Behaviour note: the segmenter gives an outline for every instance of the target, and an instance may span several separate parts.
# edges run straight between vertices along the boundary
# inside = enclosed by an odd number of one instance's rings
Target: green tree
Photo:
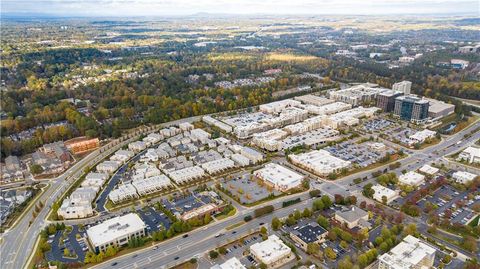
[[[281,226],[282,225],[280,220],[276,217],[275,216],[272,220],[271,227],[272,225],[272,229],[276,231],[277,230],[278,230]]]
[[[320,251],[320,246],[316,243],[308,243],[307,246],[307,251],[306,249],[307,254],[312,255],[314,255]]]
[[[332,260],[335,260],[337,257],[336,253],[335,253],[331,247],[327,247],[324,252],[326,257]]]
[[[211,259],[215,259],[219,256],[218,252],[214,251],[216,250],[212,250],[209,252],[209,256]]]

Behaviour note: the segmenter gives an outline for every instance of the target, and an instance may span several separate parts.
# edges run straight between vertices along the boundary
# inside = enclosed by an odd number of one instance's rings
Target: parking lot
[[[64,231],[57,231],[55,235],[49,237],[48,241],[51,245],[51,250],[45,254],[48,261],[60,261],[64,263],[79,262],[83,262],[85,258],[85,253],[89,250],[85,235],[78,230],[78,226],[72,226],[72,231],[69,233],[61,240]],[[66,248],[72,257],[64,257],[64,252]],[[81,235],[80,239],[75,238],[77,233]]]
[[[163,228],[166,230],[168,230],[171,224],[171,223],[167,216],[163,213],[158,211],[153,207],[147,207],[143,209],[138,211],[139,214],[141,218],[145,223],[147,228],[148,233],[154,232],[159,230]]]
[[[239,197],[240,203],[245,204],[251,204],[266,198],[271,195],[277,196],[281,194],[281,192],[274,190],[268,190],[265,186],[258,184],[257,180],[249,173],[242,174],[244,175],[237,176],[230,180],[226,181],[225,180],[221,183],[224,188],[228,190],[234,195]]]
[[[344,160],[349,161],[356,164],[361,168],[366,167],[377,162],[382,158],[386,156],[387,153],[394,154],[395,152],[393,149],[379,143],[369,142],[363,142],[359,144],[354,141],[350,140],[339,143],[334,146],[327,147],[324,149],[328,151],[334,156]],[[380,146],[379,148],[375,148],[375,145]]]
[[[378,118],[370,120],[362,124],[361,129],[362,129],[366,132],[370,133],[373,131],[377,132],[380,131],[386,130],[394,125],[395,123],[389,120]]]
[[[173,213],[181,215],[185,212],[187,212],[211,203],[218,203],[220,196],[216,195],[216,193],[204,192],[200,193],[196,192],[192,192],[189,194],[175,197],[170,200],[165,198],[162,202],[165,207]],[[217,197],[212,197],[213,194]]]

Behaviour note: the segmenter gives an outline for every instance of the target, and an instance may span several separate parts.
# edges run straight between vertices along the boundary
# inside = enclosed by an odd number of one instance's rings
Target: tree
[[[318,199],[314,200],[314,201],[312,205],[312,210],[315,211],[323,210],[324,209],[324,205],[321,199]]]
[[[352,264],[350,256],[345,256],[338,264],[337,269],[349,269],[353,268],[353,262]]]
[[[335,253],[331,247],[327,247],[324,252],[326,257],[332,260],[335,260],[337,257],[336,253]]]
[[[444,262],[442,263],[449,264],[451,262],[452,258],[450,255],[445,255],[442,260]]]
[[[111,257],[116,255],[117,251],[116,247],[112,246],[108,246],[105,252],[105,256],[107,257]]]
[[[280,220],[276,217],[275,216],[272,220],[272,225],[271,223],[272,229],[276,231],[277,230],[281,227],[282,224]]]
[[[330,198],[329,196],[325,195],[323,195],[321,199],[323,203],[325,209],[330,208],[333,203]]]
[[[220,254],[225,255],[227,253],[226,248],[222,246],[222,247],[219,248],[218,251]]]
[[[312,214],[310,210],[308,209],[310,208],[305,208],[303,212],[302,213],[302,217],[307,218],[311,217]]]
[[[42,166],[38,165],[39,164],[34,164],[30,166],[30,172],[33,174],[38,175],[36,174],[40,174],[44,171],[43,170]]]
[[[462,241],[462,247],[467,250],[473,253],[476,253],[478,249],[477,243],[474,237],[470,236],[465,236]]]
[[[316,243],[308,243],[307,246],[307,251],[306,249],[307,254],[312,255],[314,255],[319,252],[320,248],[320,246]]]
[[[329,223],[328,219],[322,216],[319,216],[317,219],[317,223],[325,229],[328,229],[329,227]]]
[[[208,214],[205,214],[204,219],[204,224],[207,224],[211,222],[212,220],[210,213],[206,213]]]
[[[268,232],[266,227],[264,226],[262,226],[260,230],[261,234],[265,234],[266,236],[267,232]]]
[[[70,256],[70,252],[68,248],[65,248],[63,254],[64,257],[69,257]]]
[[[212,250],[209,252],[209,256],[211,259],[215,259],[219,256],[218,252],[214,251],[216,250]]]

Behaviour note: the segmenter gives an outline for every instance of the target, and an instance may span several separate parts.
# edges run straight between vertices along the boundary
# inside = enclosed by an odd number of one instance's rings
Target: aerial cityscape
[[[317,268],[360,269],[425,269],[429,268],[480,269],[480,1],[429,0],[265,1],[241,0],[222,1],[104,0],[60,0],[24,1],[6,0],[1,2],[0,99],[0,269],[66,269],[70,268],[165,269],[313,269]]]

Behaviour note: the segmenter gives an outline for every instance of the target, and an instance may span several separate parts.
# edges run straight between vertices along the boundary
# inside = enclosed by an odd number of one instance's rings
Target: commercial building
[[[295,242],[305,251],[307,250],[307,245],[311,243],[315,243],[319,244],[325,241],[328,231],[315,222],[311,222],[293,230],[290,234],[290,238]]]
[[[340,139],[340,132],[330,127],[326,126],[324,127],[320,127],[314,130],[304,133],[297,135],[290,136],[286,138],[282,141],[283,145],[283,149],[289,149],[298,146],[304,145],[313,148],[315,148],[326,143],[330,141],[334,141]]]
[[[401,119],[414,122],[420,122],[425,120],[428,118],[429,102],[418,97],[408,95],[410,96],[400,96],[395,99],[394,114],[400,117]]]
[[[413,171],[410,171],[405,174],[400,175],[399,178],[399,183],[406,185],[414,186],[418,186],[424,183],[424,181],[425,177],[422,175],[418,173]]]
[[[188,122],[183,122],[178,124],[179,128],[183,131],[189,131],[194,129],[195,128],[194,125]]]
[[[210,125],[212,125],[228,133],[230,133],[233,131],[233,127],[214,118],[210,116],[204,116],[202,119],[204,122]]]
[[[89,139],[85,137],[82,137],[73,139],[70,140],[65,142],[65,145],[69,151],[70,150],[73,154],[78,154],[93,150],[99,147],[100,146],[100,142],[98,138]]]
[[[476,53],[480,52],[480,45],[477,45],[473,46],[463,46],[458,48],[458,51],[461,53]]]
[[[138,215],[134,213],[129,213],[129,214],[113,218],[105,221],[100,224],[91,227],[87,229],[87,234],[89,242],[97,253],[101,251],[105,252],[108,246],[120,247],[128,244],[129,240],[142,237],[146,235],[146,225]]]
[[[278,236],[274,235],[270,235],[267,240],[253,244],[250,248],[250,251],[254,258],[260,263],[264,263],[269,269],[278,268],[295,259],[295,255],[293,254],[291,250]]]
[[[395,107],[395,99],[403,94],[402,92],[389,90],[379,93],[377,96],[376,102],[376,106],[383,110],[385,112],[393,112]]]
[[[120,162],[116,161],[104,161],[96,166],[96,170],[101,173],[106,173],[110,174],[114,172],[119,168],[120,164]]]
[[[254,134],[253,136],[252,143],[261,148],[270,151],[278,151],[283,149],[283,144],[280,140],[288,136],[287,132],[280,129],[274,129],[260,133]]]
[[[147,147],[147,144],[145,142],[141,141],[137,141],[133,142],[128,145],[128,149],[129,149],[135,152],[139,152],[143,150]]]
[[[82,180],[81,187],[90,187],[94,188],[98,192],[100,189],[104,184],[109,177],[110,176],[106,173],[99,173],[92,172],[88,173],[83,181]]]
[[[429,175],[436,175],[434,174],[438,173],[439,169],[431,166],[427,164],[426,164],[420,168],[419,171],[419,172]]]
[[[264,160],[264,155],[261,153],[249,147],[242,147],[241,151],[240,152],[242,155],[246,157],[254,164],[261,162]]]
[[[368,212],[365,211],[358,207],[354,205],[354,206],[343,208],[342,209],[335,212],[334,219],[339,222],[346,225],[349,229],[352,229],[358,226],[359,227],[364,228],[368,228],[371,226],[368,222],[369,217]]]
[[[386,200],[386,204],[388,204],[394,200],[399,197],[398,191],[393,190],[378,184],[373,186],[372,185],[372,190],[374,190],[374,192],[373,199],[377,200],[379,202],[383,203],[384,196]]]
[[[63,200],[62,204],[57,212],[58,216],[64,219],[69,219],[84,218],[93,215],[92,203],[96,196],[98,189],[91,187],[81,187],[73,191],[71,195]]]
[[[235,162],[228,158],[222,158],[216,160],[210,161],[203,164],[201,166],[206,172],[212,175],[217,173],[222,172],[235,167]]]
[[[294,100],[290,99],[286,99],[284,100],[278,101],[260,105],[259,110],[266,113],[273,114],[279,113],[286,109],[288,107],[297,107],[301,105],[301,102]]]
[[[210,139],[211,135],[211,134],[201,129],[199,129],[198,128],[190,131],[190,139],[191,137],[192,141],[196,141],[200,142],[204,144]]]
[[[433,119],[438,119],[454,113],[455,109],[455,105],[446,103],[442,101],[434,99],[426,98],[423,99],[429,102],[428,116]]]
[[[314,114],[321,116],[324,115],[328,115],[336,113],[347,110],[352,108],[352,106],[353,105],[342,102],[333,102],[335,103],[331,103],[324,105],[320,106],[310,105],[304,105],[302,108],[309,112],[309,113]]]
[[[292,163],[301,167],[311,172],[321,176],[325,176],[332,173],[338,173],[343,169],[347,169],[351,164],[351,162],[343,160],[332,155],[327,151],[322,149],[318,150],[314,150],[306,153],[295,155],[289,155],[288,157]]]
[[[215,265],[210,268],[211,269],[246,269],[246,267],[235,257],[233,257],[219,265]]]
[[[410,144],[421,143],[423,143],[425,140],[434,138],[436,136],[436,132],[427,129],[423,129],[425,130],[419,131],[409,137],[410,141]]]
[[[237,165],[241,167],[248,166],[250,163],[250,159],[241,154],[235,153],[236,154],[232,154],[230,157]]]
[[[312,105],[317,106],[322,106],[330,104],[336,101],[334,101],[334,100],[310,94],[306,94],[308,95],[305,95],[294,97],[294,100],[302,102],[304,104]]]
[[[335,129],[345,126],[351,126],[355,125],[359,123],[359,119],[363,117],[372,117],[376,112],[381,109],[376,107],[371,107],[365,108],[360,106],[355,108],[334,114],[327,117],[324,123],[325,125]]]
[[[459,154],[457,160],[461,161],[465,161],[469,163],[480,163],[480,148],[471,146],[469,147],[468,147]]]
[[[267,163],[264,168],[254,171],[253,174],[256,177],[264,181],[268,185],[280,191],[287,191],[293,188],[300,186],[304,177],[304,176],[282,166],[278,164],[274,163]]]
[[[335,91],[329,91],[329,98],[338,101],[350,104],[353,106],[358,106],[366,103],[370,103],[375,102],[377,94],[386,90],[387,89],[381,88],[374,88],[367,84],[361,84],[352,87]]]
[[[378,258],[379,263],[378,264],[378,269],[405,269],[428,268],[433,268],[435,257],[435,249],[427,244],[423,241],[411,235],[408,235],[396,246],[386,253],[382,255]]]
[[[457,69],[465,69],[470,64],[469,61],[464,60],[460,59],[451,59],[450,64],[452,68]]]
[[[412,92],[411,91],[412,82],[408,81],[401,81],[403,82],[398,82],[393,84],[392,89],[394,91],[400,92],[406,95],[408,95]]]
[[[463,184],[468,184],[468,183],[473,181],[478,175],[471,173],[463,171],[458,171],[452,174],[452,178],[457,182]]]

